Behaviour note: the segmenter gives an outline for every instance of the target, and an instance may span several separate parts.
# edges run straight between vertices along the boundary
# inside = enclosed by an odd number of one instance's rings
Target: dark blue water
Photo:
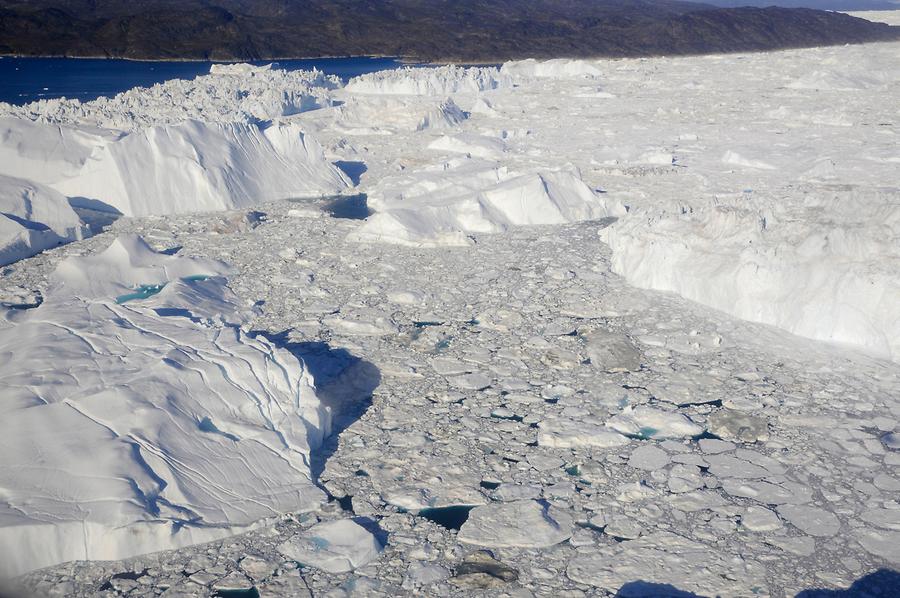
[[[199,75],[208,74],[212,63],[203,61],[191,62],[160,62],[93,59],[41,58],[20,58],[0,57],[0,101],[21,105],[37,100],[63,97],[88,101],[103,96],[113,96],[134,87],[146,87],[171,79],[192,79]],[[345,79],[366,73],[401,67],[401,62],[390,58],[364,58],[337,58],[277,61],[280,68],[288,70],[310,70],[314,68]],[[273,61],[253,62],[263,66]]]

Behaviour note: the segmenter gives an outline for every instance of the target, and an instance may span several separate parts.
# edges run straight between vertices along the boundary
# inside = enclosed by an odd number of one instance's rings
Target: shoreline
[[[231,64],[288,61],[299,61],[357,59],[365,58],[374,60],[381,59],[390,59],[401,63],[418,64],[425,64],[425,62],[407,57],[382,55],[343,55],[308,57],[287,57],[256,59],[213,59],[191,58],[141,58],[119,57],[102,55],[90,56],[76,56],[61,54],[38,55],[7,53],[0,53],[0,59],[47,59],[90,60],[116,60],[132,62],[165,63],[198,63]]]
[[[169,58],[162,59],[97,56],[43,55],[0,54],[0,59],[47,59],[88,60],[116,60],[141,63],[180,63],[225,64],[260,63],[276,63],[280,61],[305,61],[355,59],[366,58],[375,60],[380,59],[391,59],[403,66],[414,66],[433,67],[447,65],[474,67],[497,66],[511,61],[532,60],[542,61],[559,59],[570,60],[620,60],[662,58],[685,58],[701,56],[717,56],[768,53],[830,47],[854,46],[889,43],[900,43],[900,25],[894,26],[898,31],[897,39],[879,39],[867,41],[827,44],[814,46],[798,45],[786,45],[781,47],[764,49],[741,49],[730,51],[640,54],[590,55],[530,56],[476,60],[444,59],[445,60],[419,59],[407,56],[365,55],[302,57],[288,57],[257,59],[219,59]]]

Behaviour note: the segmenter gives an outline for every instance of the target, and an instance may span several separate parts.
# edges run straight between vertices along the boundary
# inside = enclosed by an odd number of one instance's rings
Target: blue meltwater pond
[[[117,304],[122,304],[129,301],[145,299],[159,293],[165,287],[167,283],[140,285],[135,288],[134,292],[117,296],[115,300]],[[191,282],[192,281],[204,281],[211,277],[207,275],[192,275],[194,276],[184,277],[180,280]]]

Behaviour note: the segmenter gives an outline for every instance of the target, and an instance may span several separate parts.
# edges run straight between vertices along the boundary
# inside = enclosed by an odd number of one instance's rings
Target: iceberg
[[[87,125],[110,129],[133,130],[159,125],[176,124],[189,120],[254,123],[285,117],[332,105],[331,92],[341,86],[340,79],[317,71],[289,71],[278,69],[272,65],[256,66],[245,64],[213,64],[209,74],[190,81],[175,79],[146,88],[135,88],[110,98],[102,97],[89,102],[64,99],[41,100],[24,106],[16,106],[0,103],[0,116],[11,116],[47,124]]]
[[[900,209],[890,189],[852,189],[787,201],[758,192],[737,197],[721,196],[685,207],[663,202],[656,206],[636,209],[600,234],[613,250],[612,269],[636,286],[676,292],[682,296],[751,321],[773,325],[800,336],[861,347],[875,355],[900,361],[900,226]]]
[[[619,214],[619,205],[609,204],[597,196],[582,180],[578,171],[574,167],[526,172],[514,172],[493,162],[466,158],[459,158],[409,174],[383,178],[369,193],[369,205],[377,212],[349,236],[351,240],[362,242],[383,242],[413,246],[467,245],[471,234],[501,232],[515,226],[558,224],[604,218]]]
[[[51,247],[83,238],[88,233],[86,228],[65,197],[46,186],[21,179],[0,175],[0,266],[6,265],[33,255]]]
[[[243,317],[225,279],[232,271],[221,262],[157,254],[137,236],[121,236],[101,255],[68,258],[57,267],[44,303],[0,331],[0,387],[4,388],[0,416],[0,554],[0,578],[70,560],[115,559],[212,540],[244,531],[281,514],[316,509],[326,497],[312,479],[309,459],[331,429],[331,410],[317,398],[311,376],[301,360],[261,336],[250,336],[240,328]],[[126,297],[142,287],[152,287],[155,291]]]
[[[596,63],[586,60],[575,60],[562,58],[541,61],[534,59],[507,62],[503,64],[500,70],[500,75],[515,79],[549,79],[572,78],[593,78],[601,76],[602,72]]]
[[[0,174],[11,175],[18,172],[31,179],[47,185],[72,198],[129,216],[141,216],[231,209],[255,205],[269,200],[338,194],[350,186],[349,180],[338,168],[327,160],[319,143],[295,122],[278,121],[266,124],[185,122],[174,125],[160,125],[130,132],[122,132],[41,124],[14,118],[0,119]]]
[[[499,69],[478,67],[466,68],[450,65],[436,68],[409,68],[376,72],[355,77],[349,81],[345,88],[349,92],[357,94],[443,96],[460,93],[477,93],[499,88],[508,84],[507,78],[502,76]]]

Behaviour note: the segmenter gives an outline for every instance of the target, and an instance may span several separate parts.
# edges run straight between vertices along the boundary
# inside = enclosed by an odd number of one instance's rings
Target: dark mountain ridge
[[[140,59],[194,59],[237,60],[362,55],[389,55],[424,61],[484,62],[529,57],[637,56],[766,50],[900,39],[900,28],[865,21],[843,14],[808,9],[762,8],[717,8],[703,4],[663,0],[140,0],[0,0],[0,54],[43,56],[94,56]]]

